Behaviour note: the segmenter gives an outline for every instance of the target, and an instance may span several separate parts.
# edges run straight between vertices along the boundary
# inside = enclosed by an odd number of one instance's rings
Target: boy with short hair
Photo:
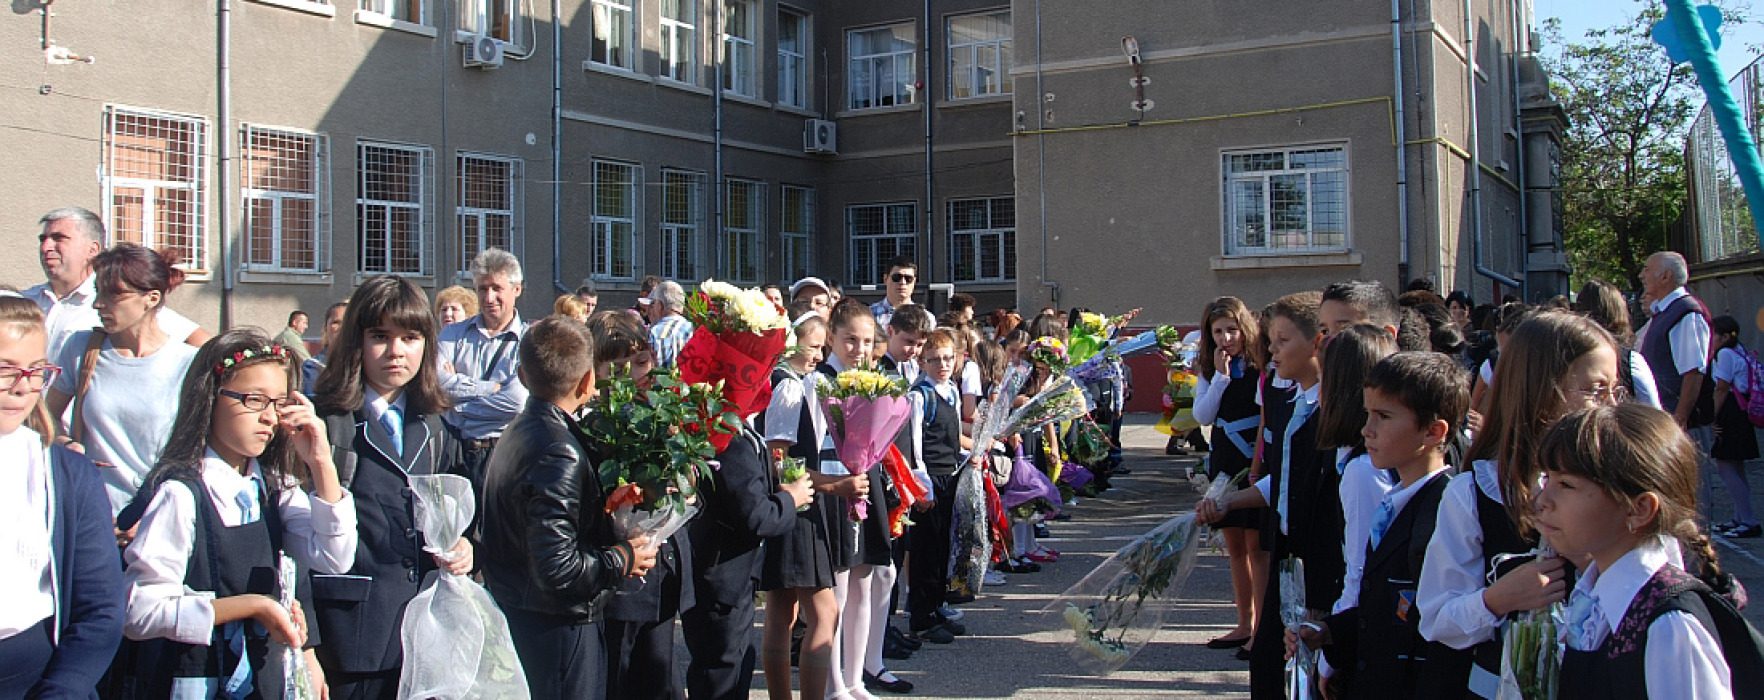
[[[1400,483],[1385,496],[1374,518],[1357,606],[1327,617],[1319,629],[1305,628],[1301,633],[1304,643],[1314,648],[1321,644],[1332,667],[1355,670],[1334,680],[1343,683],[1346,698],[1432,697],[1445,695],[1448,687],[1461,694],[1465,680],[1442,669],[1451,649],[1425,640],[1419,632],[1420,610],[1416,605],[1416,586],[1435,525],[1437,510],[1449,480],[1446,453],[1450,435],[1468,410],[1469,400],[1464,371],[1447,355],[1429,352],[1402,352],[1383,359],[1368,372],[1363,395],[1368,418],[1362,432],[1373,467],[1396,470]],[[1297,643],[1288,632],[1288,644]]]
[[[913,638],[945,645],[967,630],[938,611],[948,590],[950,549],[956,477],[964,445],[961,429],[959,390],[952,379],[956,366],[956,339],[949,329],[940,329],[931,333],[925,344],[920,378],[908,397],[912,412],[909,428],[911,436],[911,467],[930,492],[927,501],[920,501],[911,534],[908,607]]]
[[[594,344],[585,326],[571,319],[550,317],[528,327],[520,341],[518,374],[529,395],[524,410],[508,425],[486,465],[481,561],[487,587],[507,616],[513,641],[534,697],[605,697],[606,670],[601,628],[611,589],[627,576],[641,576],[655,565],[657,548],[645,538],[617,542],[611,520],[602,507],[603,493],[597,471],[581,439],[575,413],[595,395]]]
[[[909,384],[917,381],[920,373],[920,368],[917,361],[929,336],[936,327],[931,315],[922,305],[908,304],[895,310],[888,324],[888,334],[885,353],[878,361],[878,368],[886,373],[905,378]]]
[[[1401,323],[1400,309],[1396,295],[1380,281],[1350,280],[1329,285],[1323,290],[1319,312],[1322,332],[1325,337],[1341,331],[1353,325],[1364,323],[1383,327],[1394,338],[1400,338],[1398,333]]]

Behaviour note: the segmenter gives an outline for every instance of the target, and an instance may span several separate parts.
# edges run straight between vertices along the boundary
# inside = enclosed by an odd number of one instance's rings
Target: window
[[[526,47],[526,29],[520,6],[521,0],[462,0],[460,7],[461,28],[469,33],[486,35],[508,44]]]
[[[912,203],[861,205],[847,207],[846,224],[850,248],[850,268],[849,275],[853,285],[880,284],[883,271],[878,269],[883,263],[897,256],[916,257],[917,223],[916,205]]]
[[[154,249],[164,248],[177,252],[181,268],[205,269],[206,122],[198,118],[114,106],[106,111],[104,138],[105,167],[102,183],[108,214],[107,228],[113,232],[112,242],[136,242]]]
[[[915,102],[913,85],[916,74],[914,24],[908,23],[894,26],[848,32],[849,68],[847,78],[850,109],[867,109]]]
[[[695,280],[701,278],[698,266],[700,249],[699,236],[703,209],[701,203],[704,180],[703,174],[673,170],[664,170],[662,186],[662,276],[678,280]]]
[[[593,202],[591,228],[594,248],[591,275],[596,278],[620,280],[634,279],[636,275],[637,245],[635,226],[638,216],[639,186],[641,182],[640,167],[636,165],[598,160],[593,163]]]
[[[321,272],[328,268],[328,217],[329,192],[326,162],[328,155],[324,136],[248,125],[242,128],[240,155],[241,196],[243,208],[244,265],[247,269],[269,271]]]
[[[357,200],[357,222],[360,245],[359,268],[362,273],[426,275],[431,273],[428,245],[433,226],[431,211],[433,196],[433,151],[425,147],[363,142],[358,145],[359,190]]]
[[[1010,12],[1008,10],[983,14],[953,17],[948,20],[947,28],[949,64],[948,69],[949,82],[948,95],[951,100],[1011,93],[1011,85],[1008,79],[1008,72],[1012,64],[1012,35]]]
[[[778,15],[778,103],[801,109],[808,108],[810,99],[809,42],[810,31],[808,15],[780,8]]]
[[[755,40],[757,35],[755,24],[756,3],[746,0],[725,0],[725,19],[723,29],[724,57],[722,69],[722,88],[731,93],[751,97],[757,95],[755,82],[756,72]]]
[[[1006,282],[1015,280],[1016,253],[1015,248],[1014,199],[1009,197],[955,200],[948,203],[950,251],[953,282]]]
[[[499,156],[461,153],[457,157],[457,216],[460,241],[456,271],[463,273],[469,269],[470,261],[487,248],[494,247],[513,252],[520,243],[522,228],[521,208],[524,177],[522,160]]]
[[[809,188],[786,185],[782,187],[782,219],[780,228],[783,274],[785,280],[797,280],[810,275],[813,268],[812,242],[814,231],[814,191]]]
[[[420,25],[425,25],[429,23],[428,14],[426,10],[426,0],[362,0],[360,8],[364,11],[382,15],[388,18]]]
[[[592,0],[592,34],[590,48],[590,61],[602,65],[629,70],[635,70],[634,56],[636,44],[631,0]]]
[[[1224,153],[1223,158],[1224,184],[1225,254],[1257,254],[1341,250],[1347,247],[1347,166],[1344,145]]]
[[[662,77],[685,83],[695,84],[699,81],[696,73],[697,45],[696,23],[698,15],[696,0],[662,0],[660,10],[660,72]]]
[[[763,245],[764,187],[763,183],[748,180],[728,179],[725,188],[724,274],[731,283],[757,284],[765,271]]]

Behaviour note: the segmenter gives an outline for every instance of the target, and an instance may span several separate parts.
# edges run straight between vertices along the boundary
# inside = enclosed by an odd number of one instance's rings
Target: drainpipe
[[[723,100],[722,69],[727,42],[723,35],[724,6],[718,1],[712,23],[713,35],[718,43],[718,48],[713,54],[713,181],[710,186],[713,203],[713,237],[717,242],[718,258],[723,261],[723,268],[717,272],[727,278],[734,261],[727,259],[727,243],[724,232],[724,212],[723,181],[724,176],[723,117]]]
[[[573,289],[565,284],[562,278],[561,247],[561,126],[562,78],[561,11],[561,0],[551,0],[553,62],[552,69],[551,120],[551,201],[552,257],[553,282],[557,292],[572,293]]]
[[[1400,230],[1399,281],[1406,284],[1410,276],[1411,228],[1408,213],[1406,167],[1406,128],[1404,103],[1406,96],[1404,85],[1402,50],[1402,22],[1399,0],[1391,0],[1391,28],[1393,59],[1394,128],[1396,159],[1396,180],[1398,213]]]
[[[1035,1],[1036,71],[1036,93],[1033,99],[1037,110],[1037,136],[1039,215],[1041,242],[1041,286],[1049,290],[1052,306],[1059,307],[1061,285],[1048,277],[1048,249],[1045,138],[1046,119],[1045,94],[1043,84],[1043,57],[1041,0]]]
[[[1480,138],[1478,111],[1475,40],[1473,27],[1472,0],[1464,0],[1464,48],[1466,56],[1466,73],[1469,116],[1468,149],[1471,155],[1466,176],[1471,184],[1472,246],[1473,265],[1475,272],[1499,283],[1521,290],[1524,284],[1484,265],[1482,240],[1483,227],[1481,181]]]
[[[1530,226],[1528,212],[1525,147],[1520,96],[1520,70],[1517,58],[1528,52],[1523,50],[1528,42],[1528,26],[1521,26],[1520,0],[1511,0],[1512,48],[1514,57],[1511,61],[1510,93],[1513,128],[1515,132],[1515,181],[1520,184],[1517,196],[1518,227],[1517,232],[1520,238],[1521,264],[1528,278],[1530,253]]]
[[[232,135],[230,67],[231,0],[219,0],[217,18],[217,107],[219,122],[218,136],[215,140],[219,166],[218,198],[220,211],[217,217],[217,239],[221,244],[222,284],[219,330],[224,331],[231,327],[233,319],[233,297],[235,282],[234,246],[230,221],[233,210],[230,196],[233,180],[233,165],[230,144]],[[191,261],[198,264],[202,261]]]
[[[936,248],[933,242],[935,223],[933,188],[934,181],[933,126],[933,83],[931,41],[932,37],[931,24],[931,0],[925,0],[923,4],[923,17],[924,37],[923,46],[924,64],[923,103],[923,114],[925,201],[925,240],[927,283],[935,279],[935,254]]]

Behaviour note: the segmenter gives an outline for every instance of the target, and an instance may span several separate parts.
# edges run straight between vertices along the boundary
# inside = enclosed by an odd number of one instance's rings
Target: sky
[[[1554,17],[1562,20],[1562,33],[1565,40],[1572,41],[1582,39],[1586,30],[1607,27],[1621,23],[1634,16],[1646,4],[1639,0],[1533,0],[1534,14],[1540,30],[1545,19]],[[1723,43],[1718,52],[1718,61],[1724,75],[1731,77],[1759,55],[1759,47],[1764,45],[1764,1],[1751,4],[1745,0],[1733,0],[1729,5],[1746,11],[1753,19],[1740,26],[1724,26]],[[1547,53],[1550,49],[1546,46],[1542,49]]]

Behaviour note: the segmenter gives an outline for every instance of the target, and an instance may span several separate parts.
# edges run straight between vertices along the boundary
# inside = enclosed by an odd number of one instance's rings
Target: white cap
[[[790,288],[790,296],[793,300],[800,290],[807,287],[818,287],[824,291],[831,292],[830,286],[818,277],[805,277],[795,282]]]

